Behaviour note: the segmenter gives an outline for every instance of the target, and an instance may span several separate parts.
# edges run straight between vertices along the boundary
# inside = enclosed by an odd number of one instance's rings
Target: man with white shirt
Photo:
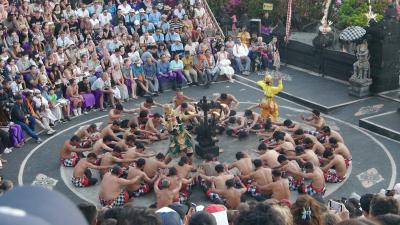
[[[177,16],[181,21],[186,13],[184,9],[182,8],[182,4],[178,4],[177,8],[173,11],[173,15]]]
[[[156,43],[154,39],[149,33],[150,32],[145,31],[147,32],[144,32],[143,36],[140,37],[139,42],[139,43],[141,47],[143,46],[147,46],[153,44],[155,44]]]
[[[107,95],[108,98],[112,107],[114,107],[114,100],[113,91],[111,88],[111,84],[108,73],[104,72],[101,76],[102,77],[97,78],[93,84],[92,83],[91,89],[93,93],[95,96],[96,101],[96,105],[100,108],[100,111],[104,111],[104,95]]]
[[[118,6],[119,11],[120,9],[121,11],[124,16],[128,14],[129,14],[130,10],[132,9],[130,5],[128,3],[127,5],[127,0],[125,0],[122,2],[124,3]]]
[[[63,30],[60,34],[60,35],[57,39],[57,45],[58,47],[67,48],[69,45],[71,41],[67,35],[66,36]]]
[[[98,17],[100,23],[100,27],[102,27],[106,24],[110,24],[112,20],[112,15],[106,10],[104,10],[103,13],[101,13]]]
[[[89,17],[89,11],[86,9],[86,5],[85,4],[81,4],[81,6],[76,12],[76,16],[80,19],[87,17]]]
[[[245,75],[249,75],[250,73],[250,67],[251,61],[249,57],[248,58],[249,51],[246,45],[242,43],[240,39],[238,38],[235,45],[233,47],[233,53],[235,61],[238,66],[240,73],[244,74]],[[244,62],[245,66],[243,68],[243,64]]]
[[[124,47],[122,46],[120,47],[115,49],[115,52],[110,56],[110,60],[112,65],[118,64],[122,65],[123,61],[123,58],[122,58],[120,49]]]

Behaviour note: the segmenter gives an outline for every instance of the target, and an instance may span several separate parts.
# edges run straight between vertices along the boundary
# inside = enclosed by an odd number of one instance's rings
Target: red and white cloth
[[[288,42],[290,35],[291,24],[292,12],[292,0],[288,0],[288,6],[287,15],[286,26],[285,39],[286,43]]]

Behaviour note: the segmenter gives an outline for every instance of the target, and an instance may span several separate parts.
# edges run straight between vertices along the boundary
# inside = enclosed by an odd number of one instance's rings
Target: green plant
[[[366,14],[369,11],[368,4],[365,0],[343,0],[342,4],[338,11],[338,18],[336,26],[340,29],[343,29],[349,26],[355,25],[360,26],[366,26],[368,21]],[[383,0],[376,0],[372,2],[372,6],[373,10],[377,15],[376,19],[379,21],[383,18],[383,14],[388,5],[387,1]]]

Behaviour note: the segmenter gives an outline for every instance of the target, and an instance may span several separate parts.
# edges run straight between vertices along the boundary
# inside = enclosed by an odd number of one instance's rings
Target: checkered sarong
[[[247,187],[247,191],[251,196],[256,197],[261,195],[258,190],[256,186],[256,185],[251,184],[253,185],[248,185]]]
[[[86,177],[72,177],[71,181],[74,186],[79,188],[88,186],[88,178]]]
[[[133,194],[135,197],[139,197],[143,195],[144,194],[148,193],[150,190],[150,188],[148,184],[141,184],[141,185],[138,190],[134,191]]]
[[[212,192],[212,191],[211,187],[210,190],[209,188],[206,194],[209,198],[211,201],[219,200],[223,200],[222,199],[219,194]]]
[[[303,191],[309,195],[312,196],[319,194],[321,194],[323,196],[325,193],[326,189],[325,186],[322,190],[318,190],[313,187],[311,183],[310,185],[306,186],[304,190]]]
[[[68,159],[64,159],[61,161],[63,166],[68,167],[73,167],[77,164],[78,158],[76,157]]]
[[[330,169],[324,173],[325,181],[329,183],[339,183],[345,180],[345,177],[342,177],[337,175],[337,171],[334,169]]]
[[[112,200],[108,200],[100,199],[101,206],[108,207],[112,208],[122,206],[129,200],[129,195],[127,191],[126,190],[122,190],[116,199]]]
[[[302,182],[298,180],[297,180],[292,176],[287,176],[289,183],[289,187],[290,191],[297,191],[299,187],[300,187]]]

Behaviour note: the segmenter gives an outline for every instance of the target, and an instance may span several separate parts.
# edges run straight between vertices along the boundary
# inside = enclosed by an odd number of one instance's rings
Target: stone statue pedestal
[[[370,95],[370,87],[372,84],[372,79],[358,79],[353,75],[349,80],[350,85],[349,88],[349,95],[355,96],[358,97],[365,97]]]

